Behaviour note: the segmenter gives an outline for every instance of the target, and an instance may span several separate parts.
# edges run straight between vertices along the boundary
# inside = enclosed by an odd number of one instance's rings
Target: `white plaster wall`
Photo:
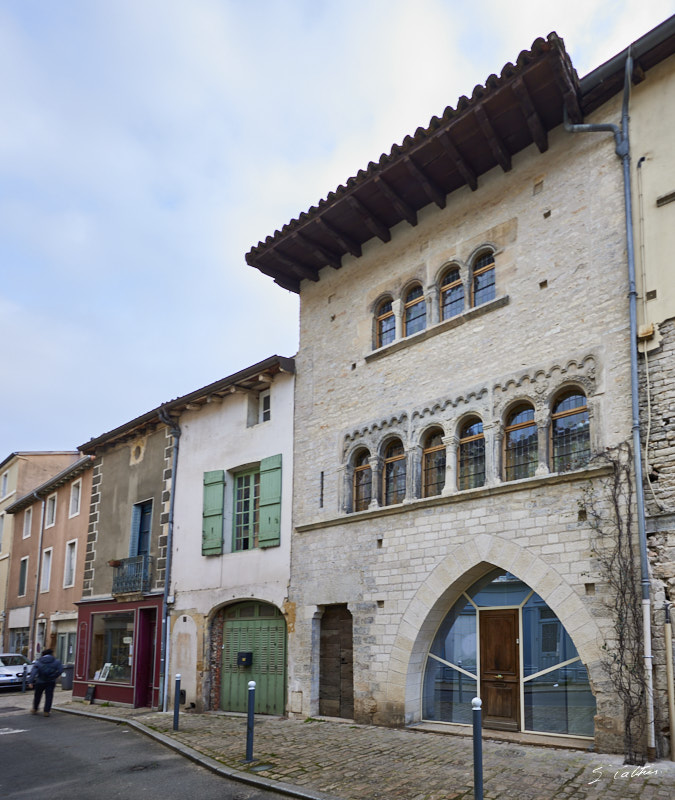
[[[230,395],[220,404],[209,404],[196,411],[185,412],[180,419],[181,435],[177,474],[174,516],[174,537],[171,593],[175,596],[174,614],[189,610],[205,616],[214,608],[234,599],[257,598],[282,607],[287,593],[290,564],[291,498],[293,470],[293,376],[279,373],[271,384],[271,420],[247,428],[247,397],[244,393]],[[231,513],[233,485],[231,472],[279,453],[282,457],[281,539],[279,547],[227,553],[220,556],[202,556],[201,551],[203,487],[203,472],[222,469],[226,471],[226,514],[224,540],[226,549],[231,549],[232,529]]]

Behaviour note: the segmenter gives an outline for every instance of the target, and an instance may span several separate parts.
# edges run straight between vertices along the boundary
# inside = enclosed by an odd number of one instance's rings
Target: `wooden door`
[[[285,710],[286,644],[286,629],[283,617],[279,614],[275,618],[246,617],[225,619],[221,674],[221,709],[229,711],[246,712],[248,703],[248,681],[256,681],[255,700],[255,713],[282,715]],[[251,666],[238,666],[237,655],[241,652],[253,653]],[[267,607],[256,604],[258,616]]]
[[[352,719],[354,714],[353,683],[353,643],[352,616],[346,605],[327,606],[321,621],[320,644],[320,666],[319,711],[321,715]]]
[[[520,729],[519,720],[520,696],[519,662],[519,626],[517,609],[480,610],[480,647],[482,712],[483,726],[487,728],[516,731]]]

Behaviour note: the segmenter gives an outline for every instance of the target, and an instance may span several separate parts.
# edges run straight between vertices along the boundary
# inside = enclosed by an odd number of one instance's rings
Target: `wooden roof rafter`
[[[324,216],[318,216],[315,221],[317,225],[321,228],[341,247],[355,257],[360,257],[362,253],[361,245],[355,240],[325,220]]]
[[[396,193],[382,175],[374,176],[374,184],[402,217],[413,227],[417,225],[417,212]]]
[[[531,134],[534,141],[541,153],[546,152],[548,148],[548,140],[547,133],[542,122],[541,118],[535,108],[531,97],[523,78],[520,76],[514,80],[512,85],[513,91],[521,107]]]
[[[446,195],[425,173],[414,161],[411,156],[405,156],[403,160],[412,176],[418,180],[422,186],[430,201],[435,202],[438,207],[442,209],[446,207]]]
[[[372,234],[378,237],[384,243],[389,242],[391,238],[391,233],[389,229],[353,192],[346,197],[348,203],[368,228]]]
[[[478,186],[476,173],[461,154],[453,142],[451,138],[449,129],[438,134],[436,139],[441,145],[460,174],[472,191],[476,191]]]
[[[474,108],[474,113],[480,129],[484,136],[497,163],[501,166],[503,171],[507,172],[511,170],[511,156],[501,139],[496,132],[482,102]]]

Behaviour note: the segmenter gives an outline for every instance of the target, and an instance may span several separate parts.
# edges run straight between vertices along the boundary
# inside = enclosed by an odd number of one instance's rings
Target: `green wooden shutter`
[[[218,555],[223,553],[223,511],[225,478],[223,470],[204,472],[202,546],[202,555]]]
[[[281,490],[282,471],[281,470],[282,456],[281,454],[262,459],[260,463],[260,494],[259,517],[259,534],[258,539],[259,547],[263,548],[273,546],[278,546],[280,542]]]

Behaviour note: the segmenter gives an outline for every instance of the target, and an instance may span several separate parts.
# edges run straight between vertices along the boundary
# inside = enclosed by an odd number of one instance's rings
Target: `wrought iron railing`
[[[135,592],[146,592],[150,591],[152,558],[148,554],[119,560],[120,563],[114,567],[112,590],[113,595]]]

